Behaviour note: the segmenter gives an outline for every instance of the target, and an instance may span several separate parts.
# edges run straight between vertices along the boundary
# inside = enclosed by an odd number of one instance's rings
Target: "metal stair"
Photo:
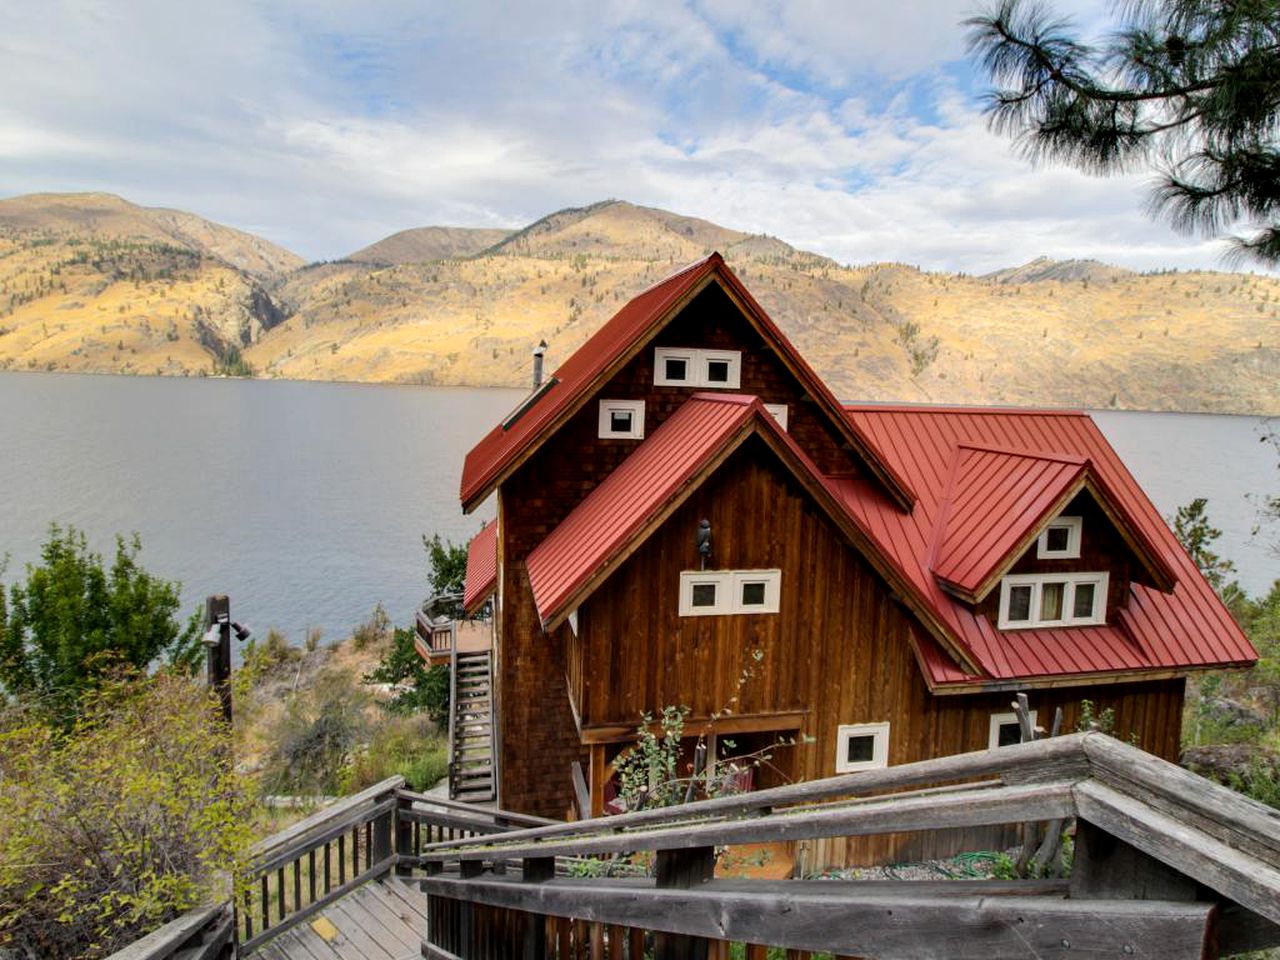
[[[492,668],[491,651],[455,653],[452,678],[451,757],[449,770],[450,798],[468,802],[489,802],[495,798],[495,759],[493,725]]]

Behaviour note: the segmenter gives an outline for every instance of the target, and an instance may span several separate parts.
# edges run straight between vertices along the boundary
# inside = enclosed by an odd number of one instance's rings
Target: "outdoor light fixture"
[[[711,555],[711,526],[709,520],[704,518],[699,523],[697,532],[695,538],[695,542],[701,561],[702,570],[706,568],[706,564]]]
[[[237,640],[243,642],[250,638],[253,631],[237,622],[233,622],[231,626],[235,633]]]

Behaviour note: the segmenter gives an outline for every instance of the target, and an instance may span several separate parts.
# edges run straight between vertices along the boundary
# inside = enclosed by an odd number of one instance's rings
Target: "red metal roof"
[[[846,407],[849,416],[910,483],[918,499],[910,515],[896,509],[871,485],[858,478],[835,478],[830,481],[859,523],[918,590],[987,676],[964,676],[927,637],[917,637],[922,668],[934,688],[952,684],[1133,671],[1163,671],[1218,665],[1243,665],[1255,661],[1257,654],[1091,419],[1085,413],[1067,411],[883,406]],[[1023,470],[1023,479],[1038,484],[1041,492],[1025,495],[1015,525],[987,536],[977,525],[955,535],[955,547],[965,544],[976,553],[975,568],[993,567],[1004,560],[999,551],[1044,519],[1037,511],[1062,486],[1072,461],[1083,462],[1098,491],[1132,535],[1156,572],[1165,571],[1175,583],[1169,593],[1135,583],[1115,623],[1103,626],[1001,631],[967,604],[946,592],[930,568],[935,560],[959,572],[964,560],[951,556],[950,518],[942,513],[958,489],[957,458],[965,447],[1023,452],[1027,459],[1063,465],[1038,472],[1030,465],[973,454],[965,466],[990,482],[967,485],[983,502],[963,505],[958,523],[983,513],[994,522],[1001,498],[1016,495],[1009,476]]]
[[[527,570],[539,615],[545,627],[567,612],[565,608],[583,586],[610,563],[639,531],[675,503],[702,466],[717,454],[757,414],[771,420],[760,401],[753,397],[729,394],[694,394],[617,468],[596,487],[527,557]]]
[[[1083,479],[1087,462],[1079,456],[1021,453],[962,444],[955,450],[947,492],[944,496],[935,530],[935,553],[931,566],[933,573],[954,589],[974,599],[1015,548],[1052,517],[1050,513]]]
[[[716,252],[643,290],[612,317],[553,373],[552,382],[510,426],[497,425],[469,452],[464,463],[460,495],[465,510],[482,500],[525,453],[538,445],[561,418],[589,399],[590,388],[615,364],[621,364],[659,330],[671,310],[714,274],[745,306],[749,317],[795,371],[818,403],[829,415],[891,495],[904,507],[912,502],[910,487],[882,459],[870,439],[859,434],[857,425],[843,418],[837,400]]]
[[[482,529],[469,543],[465,575],[463,602],[464,611],[470,614],[496,591],[497,559],[497,522],[495,521]]]

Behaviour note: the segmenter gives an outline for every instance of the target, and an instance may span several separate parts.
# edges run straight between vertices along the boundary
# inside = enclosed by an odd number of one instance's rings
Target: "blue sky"
[[[178,207],[262,235],[311,259],[333,259],[397,230],[424,225],[521,226],[556,209],[614,197],[772,235],[851,264],[892,259],[929,268],[980,272],[1038,257],[1093,257],[1137,268],[1221,266],[1219,244],[1178,236],[1143,213],[1144,175],[1097,180],[1060,167],[1033,168],[986,128],[978,97],[983,87],[965,60],[962,19],[976,8],[971,0],[741,2],[737,0],[570,2],[541,4],[223,0],[195,5],[162,0],[1,0],[0,196],[39,191],[106,190],[139,203]],[[1104,3],[1059,4],[1085,24],[1105,23]]]

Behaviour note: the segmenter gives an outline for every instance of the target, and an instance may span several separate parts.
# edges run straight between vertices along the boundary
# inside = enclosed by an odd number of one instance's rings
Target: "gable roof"
[[[956,639],[982,669],[978,674],[958,670],[921,635],[918,657],[930,686],[940,692],[998,682],[1137,672],[1147,675],[1210,666],[1246,665],[1257,659],[1255,651],[1089,416],[1083,412],[1069,411],[866,405],[846,407],[849,415],[914,487],[918,503],[909,515],[895,509],[861,478],[832,478],[847,508],[930,603]],[[1010,542],[1023,541],[1044,522],[1045,504],[1071,485],[1074,472],[1082,471],[1096,499],[1153,572],[1166,574],[1168,592],[1132,582],[1127,604],[1108,625],[1000,631],[969,605],[948,593],[932,567],[934,563],[970,584]],[[1017,474],[1036,483],[1025,504],[1027,513],[989,538],[968,518],[998,515],[997,501]],[[961,461],[970,478],[960,484],[978,500],[963,503],[955,520],[943,514],[954,507]],[[965,544],[980,546],[974,570],[964,570],[958,554]],[[1024,451],[1024,456],[983,456],[981,450]]]
[[[469,543],[464,581],[463,608],[466,614],[473,614],[496,590],[497,563],[497,533],[498,523],[494,521],[483,528]]]
[[[495,427],[466,455],[459,494],[465,511],[473,508],[542,443],[552,431],[591,398],[593,391],[651,340],[674,315],[709,283],[719,282],[748,319],[815,399],[832,423],[899,507],[909,508],[914,498],[909,487],[885,461],[876,448],[843,413],[834,396],[723,261],[719,253],[713,253],[645,289],[625,305],[562,364],[541,389],[525,401],[518,415]]]
[[[602,482],[526,557],[526,568],[543,629],[552,629],[612,572],[750,435],[760,436],[833,521],[927,628],[935,629],[934,640],[971,670],[974,666],[936,622],[927,605],[897,573],[844,507],[816,466],[755,396],[702,392],[691,397]],[[892,503],[881,491],[876,493],[885,504]]]
[[[1106,482],[1094,476],[1090,460],[1080,455],[1016,451],[964,442],[956,446],[950,478],[935,527],[935,549],[931,569],[948,589],[970,602],[980,602],[1044,529],[1081,490],[1089,488],[1156,584],[1167,591],[1176,581],[1176,574],[1162,562],[1141,529],[1110,494]]]

